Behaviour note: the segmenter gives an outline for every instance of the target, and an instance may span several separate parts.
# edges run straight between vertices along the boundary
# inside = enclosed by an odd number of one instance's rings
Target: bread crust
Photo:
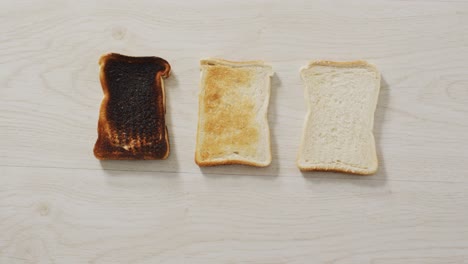
[[[335,165],[332,167],[324,165],[301,166],[298,163],[297,165],[302,172],[312,172],[316,171],[329,172],[336,172],[353,174],[357,175],[368,176],[374,174],[377,170],[377,166],[375,169],[369,170],[364,169],[350,166],[351,165],[340,165],[342,166]]]
[[[269,65],[266,65],[265,62],[259,60],[247,61],[232,61],[219,58],[208,58],[200,60],[200,64],[201,66],[206,65],[216,65],[235,66],[243,66],[247,67],[252,66],[265,66],[269,67]]]
[[[109,160],[166,159],[170,151],[168,132],[165,123],[165,94],[163,82],[163,78],[167,78],[170,74],[171,67],[167,61],[161,58],[155,57],[134,57],[113,53],[104,54],[99,60],[100,70],[100,80],[104,95],[100,109],[98,124],[98,138],[94,147],[94,154],[97,159],[104,160]],[[111,73],[106,73],[106,66],[110,61],[131,64],[145,64],[143,70],[149,67],[154,71],[154,67],[159,67],[154,77],[154,85],[150,93],[155,98],[159,98],[155,106],[147,111],[156,110],[158,128],[155,130],[145,124],[137,124],[138,126],[142,125],[146,131],[142,132],[137,128],[129,126],[123,126],[116,127],[115,122],[111,117],[112,112],[119,111],[118,109],[109,105],[109,101],[111,96],[109,82],[114,80],[110,80],[108,75]],[[125,76],[121,78],[127,78],[132,79],[134,76]],[[128,129],[135,131],[129,135]],[[161,131],[160,135],[156,134],[156,131]],[[129,100],[132,98],[125,98],[124,99]]]
[[[271,161],[271,160],[267,163],[253,162],[245,160],[237,159],[224,160],[214,161],[202,161],[198,159],[197,160],[197,156],[195,156],[195,163],[201,167],[208,167],[222,165],[243,165],[257,167],[266,167],[270,165]]]
[[[346,164],[337,164],[333,163],[325,164],[310,164],[307,166],[302,166],[299,162],[299,154],[296,160],[296,164],[301,171],[304,172],[322,171],[324,172],[331,171],[366,176],[376,173],[378,166],[378,158],[379,157],[375,156],[376,163],[373,168],[365,169]],[[359,67],[368,68],[375,72],[378,76],[378,80],[380,86],[380,74],[377,68],[373,65],[364,60],[348,61],[341,61],[343,62],[335,61],[321,60],[317,61],[312,61],[306,66],[301,68],[300,72],[303,79],[303,71],[309,69],[315,66],[327,66],[344,68],[349,67]],[[304,129],[306,129],[306,125],[308,118],[307,114],[304,125]],[[310,106],[308,106],[308,115],[310,112]],[[304,141],[300,144],[303,145]]]
[[[244,165],[258,167],[264,167],[268,166],[271,162],[271,149],[270,132],[268,127],[266,136],[268,141],[269,149],[269,155],[268,159],[264,162],[260,162],[243,159],[232,158],[214,159],[202,159],[200,153],[201,141],[200,137],[200,132],[202,129],[199,121],[197,130],[196,151],[194,160],[196,164],[202,167],[208,166],[229,165]],[[244,67],[248,67],[257,66],[269,68],[268,74],[270,77],[273,73],[271,67],[267,65],[262,61],[246,61],[238,62],[215,58],[208,58],[200,61],[200,66],[212,66],[219,65],[231,67],[235,68]],[[204,100],[200,94],[199,99],[199,118],[201,117],[204,103],[202,105],[202,100]],[[270,89],[271,84],[270,78],[269,77],[267,83],[268,87],[267,108],[268,109]],[[263,118],[268,126],[267,112],[266,110]],[[218,78],[226,78],[225,76],[221,76]],[[203,80],[201,80],[201,85],[203,85]],[[201,90],[205,87],[200,87]]]
[[[323,66],[344,67],[371,67],[377,72],[378,72],[377,68],[372,64],[368,63],[368,62],[363,60],[349,61],[336,61],[320,60],[318,61],[312,61],[304,68],[309,68],[313,66]]]

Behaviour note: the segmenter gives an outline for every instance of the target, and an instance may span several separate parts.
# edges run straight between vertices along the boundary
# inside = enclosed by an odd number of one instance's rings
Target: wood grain
[[[135,1],[39,1],[3,1],[0,8],[0,263],[341,263],[468,263],[468,12],[468,1],[298,1]],[[365,59],[376,65],[382,74],[382,86],[376,114],[375,129],[380,167],[376,175],[365,178],[333,173],[300,173],[295,164],[306,108],[298,69],[314,59],[343,60]],[[235,166],[200,169],[194,162],[198,102],[199,60],[206,57],[220,57],[233,60],[263,60],[273,66],[272,92],[269,114],[273,151],[272,165],[264,169]],[[93,157],[92,148],[97,136],[97,122],[102,93],[98,77],[98,58],[106,52],[118,52],[134,56],[151,55],[163,57],[170,62],[174,73],[166,82],[167,118],[171,144],[171,155],[167,161],[99,162]]]

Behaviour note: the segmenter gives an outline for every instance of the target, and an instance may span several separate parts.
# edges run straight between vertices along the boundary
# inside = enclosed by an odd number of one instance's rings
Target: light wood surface
[[[468,263],[468,1],[173,1],[1,1],[0,9],[0,263],[270,263],[374,263]],[[380,167],[377,175],[366,177],[329,173],[299,173],[295,163],[306,108],[298,69],[314,59],[343,60],[363,59],[377,65],[383,78],[376,116],[375,129]],[[272,93],[269,112],[273,149],[273,165],[263,169],[234,166],[200,169],[194,163],[199,73],[199,60],[206,57],[220,57],[233,60],[263,60],[273,66]],[[172,154],[167,161],[99,162],[92,153],[102,92],[98,77],[98,57],[107,52],[161,56],[171,63],[173,71],[167,82],[167,115]]]

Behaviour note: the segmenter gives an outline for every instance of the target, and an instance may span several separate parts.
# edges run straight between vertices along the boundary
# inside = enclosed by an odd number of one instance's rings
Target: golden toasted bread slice
[[[170,65],[166,60],[156,57],[132,57],[111,53],[103,56],[99,59],[100,69],[100,79],[104,95],[101,106],[98,124],[98,138],[94,148],[95,157],[102,160],[111,159],[124,160],[147,159],[166,159],[169,154],[169,141],[165,119],[165,95],[163,79],[170,75]]]
[[[270,134],[267,115],[270,93],[270,78],[273,74],[272,68],[260,61],[242,62],[234,62],[218,59],[207,59],[201,61],[201,84],[199,96],[199,116],[195,162],[200,166],[207,166],[233,164],[241,164],[261,167],[268,166],[271,162]]]

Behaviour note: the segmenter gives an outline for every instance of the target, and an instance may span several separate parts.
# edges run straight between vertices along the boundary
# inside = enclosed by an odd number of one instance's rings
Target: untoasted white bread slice
[[[305,85],[305,96],[308,107],[297,164],[302,171],[312,171],[316,170],[329,171],[336,171],[364,175],[376,173],[378,164],[373,133],[374,116],[380,88],[380,74],[374,66],[364,61],[342,62],[318,61],[312,62],[301,70],[301,75]]]
[[[208,166],[234,164],[248,165],[261,167],[268,166],[271,162],[270,132],[267,117],[270,93],[270,78],[273,74],[272,68],[260,61],[240,62],[233,62],[220,59],[206,59],[201,61],[201,81],[199,97],[199,116],[195,162],[200,166]]]

